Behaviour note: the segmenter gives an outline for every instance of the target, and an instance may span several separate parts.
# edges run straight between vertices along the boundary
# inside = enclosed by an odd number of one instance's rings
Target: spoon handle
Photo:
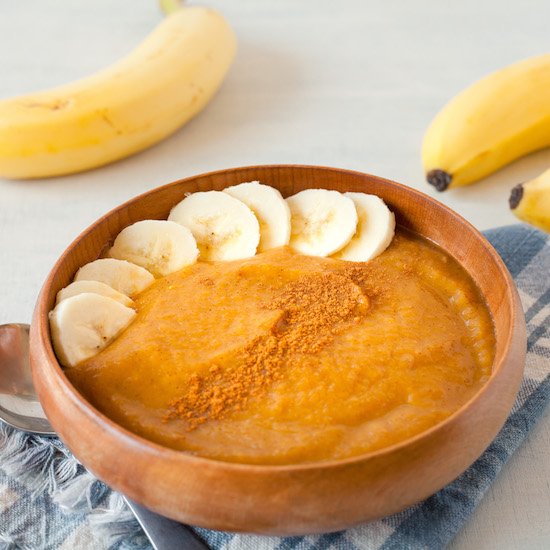
[[[189,527],[175,521],[159,515],[124,497],[127,504],[134,514],[150,541],[155,550],[172,550],[176,549],[187,550],[209,550],[209,547],[194,534]]]

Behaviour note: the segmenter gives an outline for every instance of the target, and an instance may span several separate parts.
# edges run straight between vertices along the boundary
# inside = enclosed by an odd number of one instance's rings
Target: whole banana
[[[72,173],[99,166],[122,158],[144,149],[168,136],[204,108],[221,84],[233,59],[236,48],[235,36],[224,18],[213,10],[200,7],[182,7],[169,14],[147,38],[129,55],[105,70],[84,79],[49,90],[0,101],[0,178],[39,178]]]
[[[423,164],[428,182],[440,191],[473,183],[518,158],[536,150],[550,146],[550,53],[519,62],[496,72],[475,83],[457,96],[443,108],[433,121],[425,136],[422,151]]]
[[[520,219],[529,223],[545,231],[550,233],[550,169],[549,169],[534,179],[514,187],[511,193],[509,202],[513,213]]]

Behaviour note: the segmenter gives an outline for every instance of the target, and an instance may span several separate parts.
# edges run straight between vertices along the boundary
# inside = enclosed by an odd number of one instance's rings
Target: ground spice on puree
[[[98,410],[131,432],[167,447],[219,460],[255,464],[298,464],[355,456],[395,444],[434,426],[467,402],[490,377],[494,354],[494,331],[490,313],[473,281],[459,264],[432,243],[399,228],[389,248],[367,264],[298,255],[286,247],[269,250],[247,259],[230,262],[200,262],[157,281],[135,298],[136,320],[99,354],[66,372],[72,383]]]
[[[283,377],[286,362],[291,356],[294,366],[301,356],[317,352],[331,342],[334,336],[343,330],[349,322],[359,322],[369,309],[369,299],[360,287],[343,271],[339,273],[312,272],[284,285],[271,300],[263,304],[264,309],[280,311],[280,315],[267,334],[258,336],[244,348],[240,362],[235,368],[223,369],[215,364],[211,366],[207,375],[193,375],[185,395],[170,403],[170,409],[164,421],[177,418],[186,420],[190,431],[210,419],[221,419],[230,412],[242,410],[250,398],[268,390],[273,383]],[[355,275],[357,270],[349,273]]]

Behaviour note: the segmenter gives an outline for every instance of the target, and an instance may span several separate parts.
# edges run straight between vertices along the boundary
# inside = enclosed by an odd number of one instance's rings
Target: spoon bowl
[[[56,435],[45,414],[35,393],[29,359],[29,325],[23,324],[0,325],[0,420],[16,429],[30,433],[45,436],[52,436]]]

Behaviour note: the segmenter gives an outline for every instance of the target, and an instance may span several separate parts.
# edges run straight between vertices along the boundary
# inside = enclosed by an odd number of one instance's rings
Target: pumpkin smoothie
[[[159,279],[135,298],[137,317],[112,344],[93,357],[65,371],[79,391],[104,414],[127,429],[164,446],[215,459],[254,464],[296,464],[348,457],[380,449],[407,439],[442,421],[469,400],[490,376],[494,353],[494,330],[488,309],[470,277],[448,254],[424,239],[399,228],[390,246],[381,255],[366,263],[300,255],[285,247],[269,250],[248,259],[228,262],[199,262]]]

